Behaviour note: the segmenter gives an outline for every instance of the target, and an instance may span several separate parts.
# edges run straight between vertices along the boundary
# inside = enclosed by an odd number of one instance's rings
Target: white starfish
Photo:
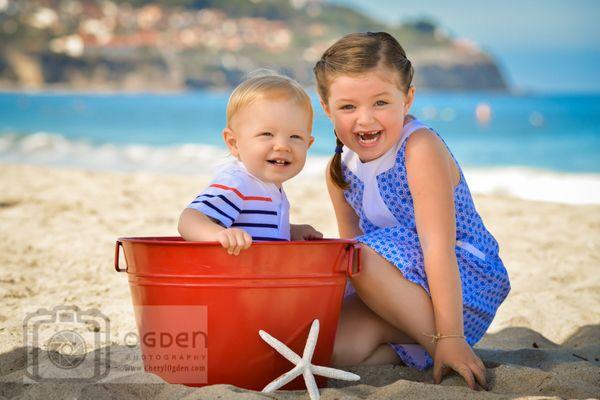
[[[266,332],[262,330],[259,331],[259,336],[284,357],[296,366],[267,385],[261,392],[269,393],[274,391],[283,386],[302,374],[311,400],[318,400],[320,396],[315,380],[314,375],[318,375],[330,378],[352,381],[360,380],[360,376],[352,373],[337,369],[321,366],[316,366],[311,363],[312,358],[316,344],[319,331],[319,320],[315,319],[312,323],[304,350],[302,358],[299,356],[283,343]]]

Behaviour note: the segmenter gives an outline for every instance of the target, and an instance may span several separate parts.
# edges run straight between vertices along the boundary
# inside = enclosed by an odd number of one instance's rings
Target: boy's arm
[[[178,230],[181,236],[187,241],[215,241],[218,233],[226,229],[204,214],[196,210],[189,208],[185,208],[179,217]]]
[[[321,239],[323,238],[323,234],[310,225],[306,224],[290,224],[290,237],[292,241],[301,240],[310,240]]]
[[[238,255],[241,250],[248,249],[252,243],[252,238],[246,231],[236,228],[226,228],[213,221],[211,218],[194,209],[187,208],[181,213],[178,225],[178,230],[181,236],[187,241],[217,241],[231,254]]]

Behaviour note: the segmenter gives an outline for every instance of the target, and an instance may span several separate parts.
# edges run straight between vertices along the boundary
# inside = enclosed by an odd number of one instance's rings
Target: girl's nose
[[[363,109],[359,109],[358,120],[357,118],[357,123],[361,125],[368,125],[373,122],[373,115],[372,111],[368,108],[361,108]]]

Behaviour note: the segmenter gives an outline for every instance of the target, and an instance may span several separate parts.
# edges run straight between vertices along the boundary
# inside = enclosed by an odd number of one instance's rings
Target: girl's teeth
[[[367,143],[371,143],[377,140],[380,134],[379,130],[378,132],[372,133],[360,133],[359,136],[361,142]]]

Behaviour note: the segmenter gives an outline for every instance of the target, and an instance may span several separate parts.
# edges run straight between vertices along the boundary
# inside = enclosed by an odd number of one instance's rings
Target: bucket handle
[[[119,267],[119,260],[120,250],[122,247],[122,243],[119,239],[118,241],[117,239],[115,247],[114,266],[116,271],[119,272],[127,272],[127,266],[124,270]]]
[[[348,258],[347,273],[350,278],[352,278],[361,272],[361,267],[361,249],[360,245],[356,244],[351,245],[346,248],[350,250]],[[354,272],[354,267],[355,261],[356,259],[356,272]]]

